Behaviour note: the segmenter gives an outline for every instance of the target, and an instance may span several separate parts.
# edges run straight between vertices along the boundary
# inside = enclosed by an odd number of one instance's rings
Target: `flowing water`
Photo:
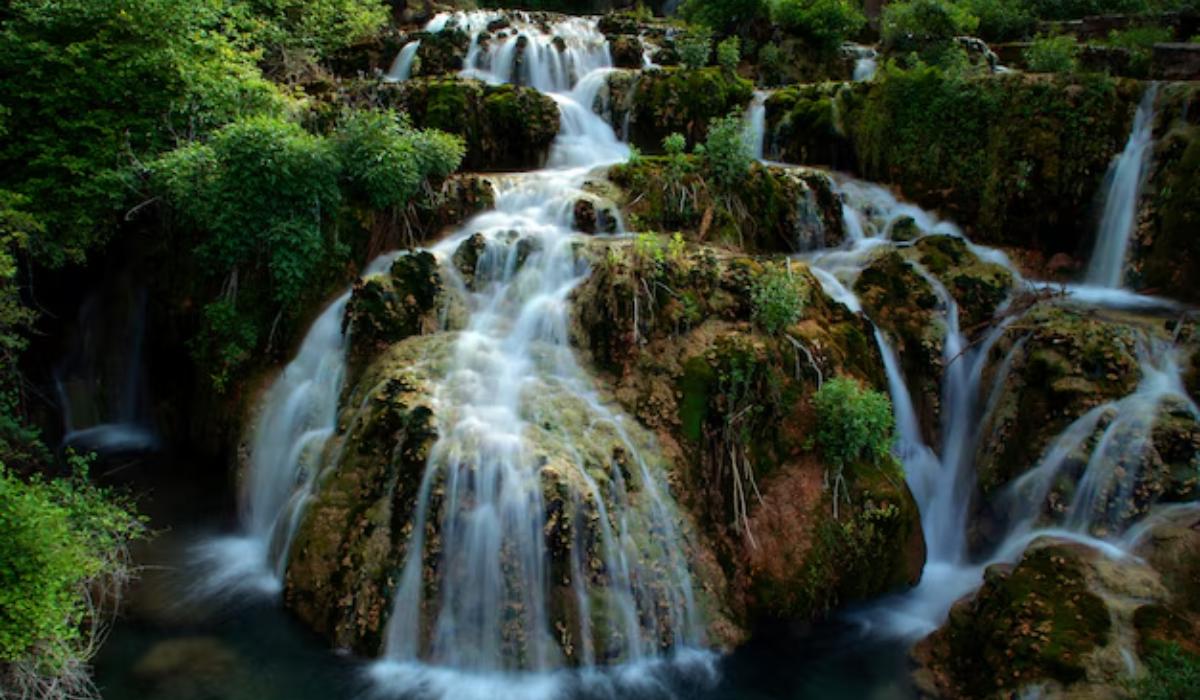
[[[736,697],[908,698],[904,645],[940,625],[953,602],[978,586],[988,563],[1015,560],[1035,538],[1048,534],[1089,544],[1112,556],[1124,556],[1147,524],[1114,519],[1109,504],[1134,482],[1128,466],[1136,464],[1162,405],[1197,413],[1180,384],[1178,362],[1170,344],[1147,339],[1142,348],[1143,379],[1132,395],[1086,412],[1050,444],[1038,465],[1011,485],[1001,501],[1008,526],[992,554],[972,558],[966,545],[978,432],[998,393],[982,383],[994,348],[1017,315],[972,338],[960,329],[958,304],[936,277],[916,266],[936,294],[943,332],[940,427],[922,426],[891,338],[875,330],[895,413],[898,454],[919,509],[929,555],[918,587],[855,611],[850,618],[873,638],[842,629],[829,634],[841,641],[802,660],[750,661],[741,653],[719,663],[724,680],[714,680],[714,657],[704,652],[704,624],[685,554],[686,539],[651,440],[603,398],[577,363],[567,339],[569,296],[588,273],[571,216],[592,169],[625,160],[630,153],[596,112],[611,64],[607,41],[593,19],[571,18],[547,24],[520,15],[482,41],[499,12],[441,13],[424,27],[429,33],[460,27],[472,38],[462,74],[492,83],[514,82],[546,92],[560,107],[560,131],[543,170],[494,178],[495,205],[431,249],[466,316],[443,329],[452,339],[450,359],[430,383],[440,430],[424,472],[386,629],[384,658],[372,664],[331,665],[330,675],[369,679],[371,693],[387,698]],[[279,592],[291,540],[312,492],[326,443],[336,431],[348,339],[341,332],[348,291],[317,317],[295,358],[266,393],[255,427],[240,505],[241,535],[208,541],[198,550],[213,571],[197,583],[206,593]],[[802,255],[830,297],[859,312],[853,280],[880,250],[906,245],[890,240],[896,223],[911,218],[922,235],[962,236],[960,229],[874,185],[839,178],[846,244]],[[1117,288],[1147,151],[1154,90],[1141,106],[1130,143],[1115,164],[1088,285],[1066,288],[1062,303],[1127,308],[1165,308],[1170,302],[1141,297]],[[578,614],[569,631],[581,669],[573,671],[552,618],[544,536],[547,476],[561,485],[575,508],[591,509],[596,524],[585,544],[577,532],[568,550],[569,595]],[[1068,457],[1087,444],[1092,453],[1064,517],[1048,522],[1041,507]],[[747,144],[762,159],[766,92],[757,92],[747,112]],[[467,239],[484,241],[478,264],[469,280],[449,261]],[[1024,280],[1003,253],[966,242],[976,256],[1011,270],[1016,288],[1038,290],[1044,283]],[[398,56],[387,79],[404,80],[419,48],[413,41]],[[320,697],[351,692],[321,683],[293,692]],[[991,375],[1001,386],[1020,341]],[[602,582],[581,574],[593,557],[606,574]],[[613,445],[629,457],[623,470],[610,460]],[[367,273],[386,270],[394,254],[374,262]],[[435,586],[426,579],[431,558],[437,559]],[[610,634],[602,639],[592,627],[602,618]],[[869,79],[863,54],[854,78]],[[246,635],[217,625],[207,633]],[[558,456],[550,466],[538,457],[548,451]]]
[[[403,47],[384,77],[385,81],[392,82],[401,82],[406,80],[410,77],[417,54],[421,44],[420,40],[414,40],[409,42]]]
[[[1115,160],[1108,176],[1102,217],[1095,245],[1085,277],[1086,284],[1114,289],[1122,285],[1127,250],[1132,233],[1136,225],[1138,205],[1153,140],[1154,106],[1158,91],[1156,84],[1148,88],[1137,110],[1133,127],[1125,148]]]
[[[766,137],[766,102],[770,96],[770,92],[762,90],[756,90],[746,116],[746,140],[753,158],[761,161],[764,157]]]

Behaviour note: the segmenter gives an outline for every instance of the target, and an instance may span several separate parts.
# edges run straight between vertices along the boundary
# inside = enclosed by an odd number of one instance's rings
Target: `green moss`
[[[443,288],[437,260],[430,252],[421,251],[399,256],[394,263],[389,274],[369,277],[355,284],[347,309],[345,325],[351,339],[350,362],[352,375],[386,347],[423,331],[440,297]]]
[[[707,415],[710,397],[716,378],[715,373],[703,357],[694,357],[684,362],[684,373],[679,383],[682,396],[679,407],[679,417],[681,422],[683,435],[690,440],[699,441],[702,436],[702,427]]]
[[[1103,601],[1088,590],[1083,567],[1070,547],[1048,546],[1031,550],[1011,573],[993,567],[985,576],[985,583],[970,604],[955,607],[946,626],[935,635],[936,642],[944,645],[944,660],[955,683],[968,697],[989,697],[999,691],[1019,688],[1027,683],[1051,679],[1067,684],[1085,677],[1085,655],[1107,642],[1111,624],[1109,613]]]
[[[985,324],[991,319],[999,306],[1008,298],[1013,280],[1010,272],[1001,266],[982,262],[969,250],[965,241],[957,236],[925,236],[914,246],[918,261],[932,274],[940,280],[954,298],[959,307],[961,326],[969,332]]]
[[[741,113],[752,98],[753,84],[734,73],[715,66],[698,70],[666,69],[642,73],[640,78],[633,87],[631,97],[630,142],[646,153],[659,153],[664,137],[676,132],[684,134],[691,146],[702,142],[712,121],[732,113]]]

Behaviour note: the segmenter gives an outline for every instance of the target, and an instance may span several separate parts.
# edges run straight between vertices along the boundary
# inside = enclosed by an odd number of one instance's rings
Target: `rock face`
[[[559,129],[559,111],[553,99],[533,89],[508,85],[489,85],[473,79],[447,78],[412,79],[399,84],[373,84],[368,86],[364,98],[377,105],[392,107],[408,113],[417,127],[434,128],[463,136],[467,148],[462,168],[474,171],[504,171],[540,168]]]
[[[825,164],[856,173],[872,181],[896,184],[908,198],[927,208],[938,209],[965,228],[975,242],[1037,249],[1048,254],[1077,252],[1090,243],[1094,224],[1090,212],[1112,158],[1124,145],[1144,86],[1134,81],[1094,77],[1060,78],[1015,74],[953,80],[934,72],[919,71],[862,84],[804,86],[779,92],[767,104],[768,142],[781,157],[792,162]],[[938,100],[939,113],[956,115],[953,127],[929,113],[929,100]]]
[[[743,181],[725,191],[709,175],[704,161],[698,157],[684,157],[677,166],[669,159],[650,157],[612,168],[608,176],[621,191],[619,197],[627,226],[640,231],[682,231],[689,240],[710,242],[749,252],[802,252],[840,244],[843,233],[841,205],[833,190],[833,182],[827,173],[807,169],[754,166]]]
[[[665,239],[656,245],[643,238],[635,242],[596,242],[596,270],[575,294],[576,340],[615,388],[615,397],[655,433],[669,456],[680,465],[677,487],[714,545],[718,560],[733,588],[728,599],[734,619],[746,624],[759,618],[816,618],[835,606],[915,583],[923,566],[924,550],[916,507],[894,465],[863,465],[854,469],[838,505],[824,482],[830,468],[805,445],[816,425],[810,397],[822,380],[844,373],[878,386],[883,382],[881,363],[865,322],[826,298],[801,264],[792,268],[804,288],[803,315],[781,335],[768,335],[754,324],[753,288],[773,263],[704,246],[680,246],[667,251]]]
[[[616,72],[608,79],[613,113],[611,123],[615,125],[627,124],[627,140],[646,153],[661,153],[663,139],[672,133],[682,133],[690,146],[703,142],[711,121],[729,114],[742,114],[752,98],[753,86],[749,81],[721,68],[712,67],[695,70],[677,68],[632,72]]]
[[[1200,286],[1194,282],[1200,275],[1200,242],[1193,233],[1200,222],[1200,213],[1195,204],[1200,193],[1200,90],[1190,83],[1163,86],[1158,100],[1154,151],[1139,214],[1139,225],[1132,242],[1130,278],[1138,288],[1193,303],[1200,302]]]

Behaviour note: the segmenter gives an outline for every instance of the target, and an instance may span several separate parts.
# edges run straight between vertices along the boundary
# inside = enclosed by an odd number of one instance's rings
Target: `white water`
[[[401,82],[406,80],[411,76],[412,68],[418,52],[421,43],[420,40],[413,40],[404,45],[384,78],[387,82]]]
[[[248,464],[239,498],[240,533],[201,542],[193,551],[205,573],[193,582],[193,590],[200,595],[225,596],[243,592],[278,593],[281,589],[288,551],[320,466],[324,446],[336,428],[338,401],[345,373],[347,340],[342,330],[345,309],[350,297],[349,289],[323,311],[310,327],[295,358],[287,365],[265,394],[253,430]],[[384,272],[396,257],[396,253],[381,255],[364,271],[366,276]]]
[[[683,651],[704,641],[674,507],[654,465],[645,459],[624,418],[601,400],[568,345],[568,295],[587,276],[587,264],[577,257],[571,211],[592,168],[627,160],[630,151],[593,110],[611,64],[607,42],[591,20],[572,18],[545,28],[520,21],[482,48],[476,28],[463,74],[494,82],[520,82],[548,93],[560,107],[560,128],[546,170],[497,178],[495,208],[476,217],[432,250],[444,262],[465,239],[480,233],[487,243],[469,288],[453,265],[442,265],[451,285],[465,300],[469,318],[455,340],[450,364],[433,388],[440,435],[430,454],[419,492],[417,510],[386,633],[385,658],[371,669],[379,692],[389,695],[449,698],[548,697],[580,684],[615,695],[649,681],[666,657],[694,664],[699,658]],[[569,631],[582,667],[620,662],[613,674],[555,672],[566,664],[550,614],[543,495],[545,478],[556,478],[569,490],[571,504],[596,508],[595,525],[576,534],[570,548],[570,587],[580,618]],[[562,404],[582,412],[583,422],[563,437],[546,427],[562,419]],[[547,468],[536,459],[548,443],[575,456]],[[595,448],[616,443],[629,458],[628,475]],[[587,556],[599,558],[605,581],[589,581]],[[432,555],[438,563],[434,598],[424,577]],[[452,19],[456,24],[477,27],[487,24],[472,13]],[[591,626],[597,616],[607,619],[608,635],[602,638]],[[441,536],[434,550],[424,537],[431,524]],[[529,40],[520,62],[514,56],[519,35]],[[553,47],[555,36],[565,42],[565,51]],[[602,476],[595,472],[597,460],[608,468]]]
[[[761,161],[764,157],[766,134],[766,102],[770,95],[770,91],[756,90],[746,116],[746,138],[749,149],[753,158]]]
[[[870,81],[876,76],[878,65],[878,51],[873,47],[854,44],[845,44],[842,49],[855,60],[852,78],[855,82]]]
[[[1114,162],[1107,179],[1103,213],[1095,245],[1086,274],[1086,281],[1089,285],[1112,288],[1121,287],[1129,241],[1136,224],[1138,205],[1153,140],[1154,105],[1158,90],[1157,84],[1153,84],[1146,92],[1137,110],[1131,134],[1123,151]]]

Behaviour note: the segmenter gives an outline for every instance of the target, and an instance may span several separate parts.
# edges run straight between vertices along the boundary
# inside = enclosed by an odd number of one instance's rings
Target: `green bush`
[[[816,441],[828,463],[840,470],[862,461],[877,464],[889,458],[893,440],[894,420],[890,401],[885,394],[862,386],[857,380],[846,377],[838,377],[824,383],[813,397],[817,418]]]
[[[692,70],[696,70],[704,67],[708,64],[712,41],[712,32],[706,27],[701,26],[692,28],[675,39],[675,46],[684,67]]]
[[[1106,45],[1126,49],[1130,52],[1129,72],[1135,76],[1147,76],[1151,66],[1154,44],[1173,41],[1173,31],[1165,27],[1146,26],[1148,27],[1137,27],[1118,31],[1114,29],[1102,43]]]
[[[705,143],[697,147],[696,152],[703,155],[706,163],[716,182],[724,188],[732,188],[746,177],[754,160],[741,114],[733,113],[710,123]]]
[[[776,334],[797,323],[801,318],[809,293],[809,289],[804,277],[792,273],[791,269],[775,267],[765,272],[754,281],[751,294],[754,320],[758,323],[770,334]]]
[[[1200,686],[1200,657],[1186,653],[1175,643],[1163,644],[1157,643],[1145,659],[1146,673],[1129,686],[1134,700],[1188,700],[1195,697],[1195,692]]]
[[[999,42],[1022,40],[1032,35],[1036,28],[1038,19],[1031,6],[1029,0],[958,0],[960,5],[980,20],[977,30],[978,36],[988,41]]]
[[[740,44],[737,36],[731,36],[720,42],[717,46],[717,62],[722,68],[732,71],[736,70],[740,61]]]
[[[1027,70],[1037,73],[1072,73],[1078,68],[1077,56],[1079,48],[1073,36],[1064,36],[1042,37],[1035,39],[1023,54]]]
[[[883,11],[881,22],[881,36],[884,47],[890,52],[903,54],[915,52],[927,63],[936,64],[944,62],[948,54],[959,51],[955,43],[955,37],[973,33],[978,26],[980,20],[964,7],[942,0],[901,0],[887,5]]]
[[[88,483],[83,467],[72,479],[22,481],[0,464],[0,686],[16,680],[3,674],[52,677],[79,672],[91,649],[88,627],[102,617],[101,609],[113,601],[104,599],[104,591],[117,596],[119,587],[130,575],[126,546],[145,532],[144,524],[128,502]]]
[[[722,32],[735,32],[743,28],[752,21],[764,15],[766,11],[764,0],[686,0],[679,9],[679,15],[691,22],[697,23]]]
[[[771,0],[770,11],[772,21],[789,32],[802,36],[823,50],[829,51],[838,48],[843,42],[857,34],[866,25],[866,20],[857,3],[850,0]]]
[[[426,180],[445,178],[458,168],[464,155],[464,146],[461,138],[433,130],[421,131],[412,128],[406,117],[390,111],[352,111],[344,117],[333,138],[350,194],[375,208],[384,209],[403,205],[417,196]]]

